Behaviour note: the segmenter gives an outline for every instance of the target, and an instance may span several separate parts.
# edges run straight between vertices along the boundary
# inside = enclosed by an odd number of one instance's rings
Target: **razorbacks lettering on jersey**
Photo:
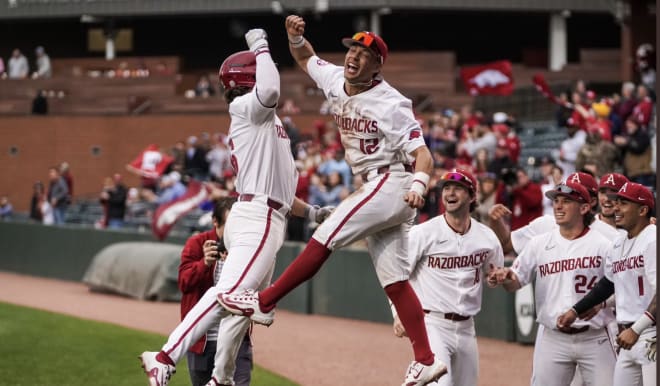
[[[433,311],[458,314],[466,316],[473,316],[480,312],[484,274],[488,272],[491,265],[496,268],[503,267],[503,253],[501,245],[493,230],[473,219],[469,230],[463,236],[449,227],[444,215],[433,218],[421,224],[413,226],[409,234],[408,257],[411,272],[410,281],[421,302],[423,309]]]
[[[616,312],[617,322],[622,324],[636,322],[647,309],[656,292],[656,225],[648,225],[635,237],[630,239],[626,236],[617,239],[612,246],[611,253],[608,257],[608,264],[609,268],[605,275],[615,286]]]
[[[513,263],[512,268],[523,286],[531,282],[535,276],[535,301],[537,313],[537,321],[547,328],[555,329],[557,317],[583,297],[604,275],[606,269],[606,262],[611,243],[601,234],[589,229],[581,236],[572,240],[565,239],[559,232],[559,226],[549,232],[533,237]],[[577,320],[574,326],[578,328],[586,325],[597,328],[601,328],[614,319],[611,310],[603,310],[589,321]]]
[[[341,139],[346,155],[346,160],[355,175],[383,166],[399,163],[410,164],[414,159],[408,154],[425,144],[420,127],[412,112],[412,102],[403,96],[386,82],[382,81],[370,89],[353,96],[348,96],[344,90],[344,82],[343,67],[334,65],[314,56],[307,61],[308,74],[323,91],[329,103],[331,112],[341,134]]]
[[[241,194],[262,194],[290,208],[294,199],[298,173],[290,149],[290,141],[280,119],[275,114],[275,109],[262,106],[258,100],[255,92],[256,88],[249,93],[236,98],[229,107],[232,118],[229,130],[229,147],[231,151],[231,163],[237,176],[236,181],[236,190]],[[278,173],[271,173],[274,169]]]

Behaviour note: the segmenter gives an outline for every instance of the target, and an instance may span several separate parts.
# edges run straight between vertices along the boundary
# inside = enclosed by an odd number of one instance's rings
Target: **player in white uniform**
[[[316,231],[304,250],[273,285],[264,291],[222,296],[220,302],[231,312],[250,316],[255,322],[272,321],[274,307],[281,298],[315,274],[333,251],[363,238],[367,239],[369,252],[379,280],[390,300],[394,305],[411,340],[415,359],[409,367],[403,384],[408,386],[425,385],[446,373],[446,366],[435,357],[429,346],[422,308],[416,295],[409,283],[405,262],[408,245],[408,233],[415,217],[417,208],[422,206],[433,165],[431,155],[423,139],[421,129],[412,112],[412,103],[381,78],[380,72],[387,55],[387,46],[379,36],[370,32],[360,32],[342,41],[348,48],[343,67],[331,64],[316,56],[311,45],[303,36],[305,21],[301,18],[292,14],[286,20],[290,51],[296,61],[310,76],[324,92],[335,120],[340,130],[342,144],[346,151],[346,159],[355,175],[361,175],[365,183],[361,188],[345,199]],[[411,165],[415,161],[415,174]]]
[[[287,214],[305,216],[314,221],[321,221],[329,212],[329,208],[313,208],[294,197],[297,180],[297,173],[290,149],[290,141],[276,112],[280,86],[279,74],[270,55],[265,31],[256,28],[245,35],[250,50],[230,55],[221,66],[220,76],[228,103],[231,120],[229,131],[229,143],[232,165],[237,175],[236,190],[240,194],[226,221],[224,239],[228,254],[219,279],[215,286],[209,289],[171,334],[160,352],[145,352],[140,357],[151,386],[166,386],[179,361],[190,347],[211,327],[219,324],[216,365],[210,385],[232,385],[236,354],[250,322],[247,318],[229,316],[217,301],[217,295],[250,288],[261,289],[268,285],[272,276],[276,255],[285,239]]]
[[[577,172],[568,176],[567,181],[583,185],[588,191],[591,197],[592,210],[600,206],[600,212],[596,214],[593,222],[588,226],[593,230],[604,235],[609,240],[613,240],[626,231],[615,228],[613,203],[606,194],[617,191],[624,183],[628,181],[626,177],[617,173],[609,173],[604,175],[597,184],[595,179],[589,174],[582,172]],[[511,232],[507,240],[507,231],[502,232],[501,222],[497,234],[505,234],[503,243],[516,252],[522,251],[529,240],[533,237],[546,232],[557,227],[554,215],[545,215],[533,220],[528,225]],[[579,371],[576,371],[576,376],[571,385],[579,386],[584,384]],[[617,329],[614,319],[608,327],[613,339]],[[537,331],[537,338],[543,334],[543,327],[541,324]],[[607,306],[613,306],[614,298],[612,297],[607,301]],[[507,213],[495,207],[493,212]],[[596,307],[591,310],[592,315],[599,311]]]
[[[591,230],[588,225],[592,220],[590,195],[582,185],[568,181],[547,192],[546,196],[553,200],[553,210],[558,227],[546,233],[533,237],[513,263],[512,267],[495,270],[488,279],[502,285],[509,291],[515,291],[535,279],[535,302],[538,323],[544,327],[542,333],[536,339],[534,352],[532,386],[569,386],[578,366],[586,385],[611,386],[616,355],[606,326],[614,317],[609,309],[602,310],[589,320],[582,321],[574,327],[557,329],[556,320],[559,315],[583,296],[604,275],[606,255],[609,249],[609,240],[599,233]]]
[[[581,300],[557,319],[557,326],[571,326],[579,315],[594,304],[598,304],[614,292],[616,299],[616,316],[620,332],[616,341],[622,349],[619,354],[614,372],[614,386],[647,386],[656,385],[656,363],[647,357],[645,343],[656,336],[655,316],[656,306],[656,256],[657,249],[656,226],[650,223],[651,213],[654,207],[654,199],[652,193],[642,185],[634,183],[627,183],[614,195],[616,224],[627,231],[626,235],[616,240],[608,257],[608,269],[604,278]]]
[[[476,335],[473,316],[480,312],[484,274],[495,268],[503,267],[503,255],[500,243],[493,231],[469,216],[476,206],[476,180],[468,171],[455,169],[440,178],[443,205],[446,210],[444,214],[411,228],[408,257],[411,271],[410,282],[419,297],[425,313],[425,321],[432,350],[444,362],[448,364],[448,375],[439,379],[437,384],[445,386],[477,385],[479,365]],[[395,313],[394,318],[394,333],[400,337],[406,333]]]

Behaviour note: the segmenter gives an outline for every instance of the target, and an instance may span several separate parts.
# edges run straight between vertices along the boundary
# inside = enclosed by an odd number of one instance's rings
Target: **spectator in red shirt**
[[[510,193],[510,199],[512,211],[511,220],[511,229],[512,231],[528,224],[536,218],[541,216],[543,211],[542,202],[542,192],[540,186],[532,181],[524,169],[518,169],[516,172],[517,179],[513,185],[507,187]]]
[[[182,293],[181,306],[181,320],[186,315],[204,294],[218,279],[227,254],[222,238],[225,222],[235,198],[224,197],[220,199],[214,207],[212,217],[213,229],[194,235],[188,239],[181,254],[181,262],[179,267],[178,286]],[[193,386],[203,386],[211,379],[215,358],[218,331],[217,327],[208,331],[206,335],[193,345],[187,353],[188,366],[191,380]],[[234,376],[235,386],[249,386],[253,361],[249,329],[239,349]]]
[[[638,104],[635,106],[631,115],[632,117],[642,128],[647,129],[652,116],[653,106],[653,102],[649,96],[647,88],[643,85],[639,85],[637,89],[637,94]]]

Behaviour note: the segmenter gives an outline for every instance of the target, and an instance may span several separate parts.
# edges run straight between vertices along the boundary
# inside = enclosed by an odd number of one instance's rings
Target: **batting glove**
[[[326,207],[312,206],[311,205],[307,207],[307,217],[311,222],[322,223],[332,212],[336,208],[333,206],[324,206]]]
[[[245,35],[246,42],[250,50],[255,53],[261,49],[268,48],[267,33],[262,29],[250,29]]]
[[[656,341],[657,339],[655,335],[654,337],[647,339],[646,340],[646,350],[647,348],[646,354],[647,358],[651,361],[655,362],[656,360]]]

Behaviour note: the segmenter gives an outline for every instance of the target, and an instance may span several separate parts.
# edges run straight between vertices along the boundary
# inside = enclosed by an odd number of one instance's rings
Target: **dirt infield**
[[[413,356],[408,342],[394,337],[389,325],[313,315],[303,315],[279,310],[276,314],[276,322],[269,328],[258,326],[254,333],[255,349],[255,360],[260,366],[282,375],[304,386],[334,386],[359,384],[369,386],[399,385],[403,378],[404,370]],[[24,276],[0,271],[0,301],[52,311],[92,320],[103,321],[131,328],[167,335],[178,322],[179,311],[178,304],[140,301],[123,297],[89,292],[85,284]],[[532,347],[479,337],[480,367],[479,386],[528,386],[531,374]],[[157,347],[144,347],[153,350]]]

